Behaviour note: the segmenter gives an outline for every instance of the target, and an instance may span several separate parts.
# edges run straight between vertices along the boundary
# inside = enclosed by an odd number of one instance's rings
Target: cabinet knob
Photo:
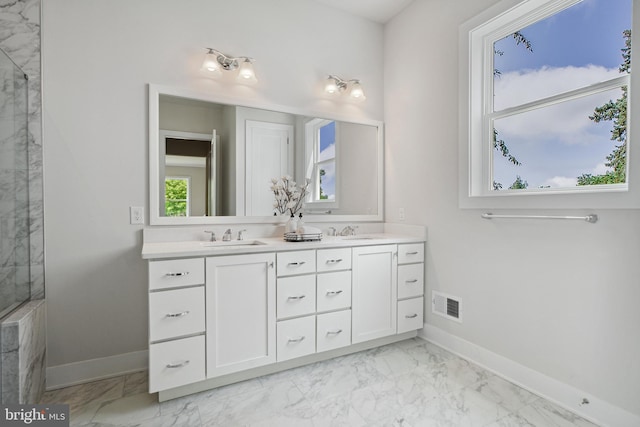
[[[416,251],[412,251],[414,252],[407,252],[406,255],[416,255],[419,253]]]
[[[306,297],[304,296],[306,295],[301,295],[297,296],[290,296],[286,299],[291,300],[300,300]]]
[[[405,318],[410,319],[416,318],[418,315],[419,314],[414,314],[416,313],[409,315],[405,315]]]
[[[326,335],[336,335],[341,333],[344,331],[341,329],[339,329],[335,331],[327,331]]]
[[[412,279],[414,280],[406,280],[405,283],[415,283],[419,280],[416,279]]]
[[[288,339],[288,343],[297,343],[303,341],[305,338],[305,336],[302,336],[298,338],[290,338]]]
[[[189,360],[185,360],[185,361],[178,363],[170,363],[166,365],[166,368],[172,369],[179,368],[186,366],[191,362]]]
[[[325,262],[328,264],[336,264],[343,261],[343,259],[330,259]]]
[[[185,316],[189,314],[191,312],[187,310],[179,313],[167,313],[165,317],[170,318],[177,318]]]
[[[330,290],[326,292],[326,295],[337,295],[342,293],[343,292],[342,290],[334,291],[332,291]]]
[[[305,264],[307,262],[303,261],[300,261],[302,262],[294,262],[288,263],[288,265],[293,266],[300,266]]]

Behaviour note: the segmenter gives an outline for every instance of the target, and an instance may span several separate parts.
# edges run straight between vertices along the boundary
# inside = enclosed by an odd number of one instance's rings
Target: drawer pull
[[[416,313],[409,315],[405,315],[405,318],[410,319],[412,319],[418,317],[418,314],[414,314]]]
[[[178,277],[190,275],[189,274],[188,270],[187,272],[172,272],[166,273],[166,276],[173,277]]]
[[[343,261],[343,259],[330,259],[325,262],[328,264],[336,264]]]
[[[418,253],[418,251],[415,251],[411,252],[407,252],[406,255],[417,255]]]
[[[415,283],[419,281],[416,279],[412,279],[414,280],[406,280],[405,283]]]
[[[344,291],[342,290],[339,290],[335,291],[328,291],[327,290],[326,295],[330,296],[331,295],[338,295],[342,293]]]
[[[191,312],[187,310],[179,313],[167,313],[165,317],[170,318],[177,318],[185,316],[189,314]]]
[[[185,362],[177,363],[170,363],[166,365],[166,368],[172,369],[179,368],[186,366],[191,362],[188,360],[183,361]]]
[[[305,298],[307,296],[305,295],[301,295],[297,296],[290,296],[286,299],[291,300],[300,300]]]
[[[300,261],[302,262],[293,262],[287,264],[290,266],[300,266],[305,264],[306,262],[304,261]]]
[[[297,343],[303,341],[305,338],[305,336],[302,336],[298,338],[290,338],[288,339],[288,343]]]
[[[336,335],[341,333],[344,331],[341,329],[339,329],[335,331],[327,331],[326,335]]]

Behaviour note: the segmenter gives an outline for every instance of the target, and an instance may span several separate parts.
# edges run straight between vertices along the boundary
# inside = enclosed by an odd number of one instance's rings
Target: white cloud
[[[588,65],[581,67],[570,66],[564,67],[551,67],[545,66],[536,70],[528,70],[516,71],[502,74],[495,82],[495,109],[500,110],[504,108],[528,102],[611,79],[621,76],[617,68],[610,69],[600,66]]]
[[[571,101],[513,116],[496,121],[495,126],[502,135],[516,135],[526,140],[553,139],[569,144],[586,143],[602,139],[595,130],[595,124],[587,117],[593,113],[594,108],[620,96],[620,90],[616,89]],[[599,66],[590,65],[583,67],[570,66],[559,68],[544,67],[540,69],[506,73],[495,81],[495,106],[496,110],[524,103],[613,78],[621,75],[617,69],[609,69]]]
[[[560,188],[575,187],[577,184],[577,178],[573,177],[555,176],[552,178],[550,178],[544,181],[542,185],[543,187]]]
[[[591,173],[594,175],[603,175],[612,170],[606,166],[605,163],[599,163],[592,171]]]

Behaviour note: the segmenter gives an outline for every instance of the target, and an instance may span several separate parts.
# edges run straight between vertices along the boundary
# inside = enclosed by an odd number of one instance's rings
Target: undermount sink
[[[266,243],[258,240],[234,240],[230,241],[223,241],[205,242],[201,242],[202,247],[215,248],[219,248],[239,246],[253,246],[266,245]]]
[[[343,237],[342,240],[370,240],[374,239],[374,237],[366,236],[345,236],[347,237]]]

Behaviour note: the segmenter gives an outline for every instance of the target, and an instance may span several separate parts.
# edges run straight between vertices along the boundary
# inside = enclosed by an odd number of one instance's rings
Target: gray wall
[[[640,267],[640,210],[612,210],[594,211],[601,217],[596,225],[579,222],[488,221],[480,218],[480,210],[458,209],[458,26],[481,10],[493,4],[496,0],[417,0],[385,27],[386,212],[387,220],[398,221],[398,208],[405,207],[407,223],[428,225],[429,231],[426,272],[427,291],[438,290],[460,298],[463,323],[452,322],[426,311],[426,323],[640,416],[640,333],[639,287]],[[403,58],[412,58],[410,67],[406,67]],[[415,51],[416,39],[420,44],[420,55]],[[560,214],[573,214],[563,209]]]
[[[147,265],[141,258],[141,227],[129,225],[129,206],[148,206],[147,83],[170,85],[230,97],[308,109],[325,115],[333,113],[378,120],[383,117],[382,92],[383,26],[338,11],[309,0],[192,0],[185,2],[170,0],[59,0],[43,3],[43,71],[46,187],[45,185],[48,331],[48,362],[49,368],[147,350]],[[217,81],[203,77],[200,69],[207,46],[232,54],[254,57],[259,83],[252,87],[237,85],[231,75]],[[363,80],[368,102],[358,105],[327,100],[322,93],[324,80],[329,73]]]

